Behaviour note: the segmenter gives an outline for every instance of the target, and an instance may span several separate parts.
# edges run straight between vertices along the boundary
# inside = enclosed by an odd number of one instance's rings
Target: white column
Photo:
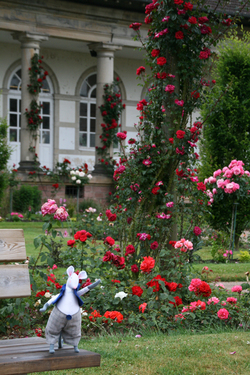
[[[31,135],[29,130],[27,126],[27,120],[25,114],[25,110],[30,107],[30,104],[32,100],[32,95],[28,91],[27,86],[29,83],[29,68],[31,65],[31,59],[35,53],[39,54],[40,44],[43,41],[47,40],[49,36],[34,33],[26,32],[17,32],[12,34],[13,38],[17,40],[21,43],[21,69],[22,79],[21,102],[21,160],[19,163],[19,170],[34,170],[34,153],[30,152],[29,150],[31,139]],[[39,154],[39,136],[36,143],[36,153]]]
[[[96,127],[95,142],[95,146],[102,147],[100,136],[102,133],[102,129],[101,124],[103,120],[99,106],[100,107],[103,103],[103,98],[104,90],[103,88],[105,84],[111,84],[114,79],[114,52],[123,48],[120,46],[110,44],[100,42],[102,43],[93,43],[88,46],[91,53],[95,52],[97,59],[97,78],[96,101]],[[93,173],[98,174],[105,174],[105,170],[102,165],[98,160],[101,157],[95,151],[95,168]]]

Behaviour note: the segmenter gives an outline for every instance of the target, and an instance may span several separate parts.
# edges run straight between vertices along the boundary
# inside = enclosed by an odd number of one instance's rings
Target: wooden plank
[[[24,236],[23,231],[22,229],[0,229],[0,262],[12,262],[17,261],[15,262],[26,260],[26,253]]]
[[[31,296],[30,283],[28,265],[23,263],[22,265],[0,265],[0,298],[13,298]]]
[[[100,366],[100,355],[96,353],[80,349],[80,353],[75,353],[74,350],[61,349],[56,350],[54,354],[50,354],[48,350],[44,351],[36,351],[35,346],[32,353],[25,353],[5,354],[5,356],[0,356],[1,375],[17,375],[24,374],[32,372],[38,372],[59,370],[77,368],[93,367]]]
[[[32,345],[39,345],[47,343],[45,342],[47,341],[43,338],[39,337],[35,336],[37,337],[30,337],[24,338],[12,339],[0,340],[0,351],[2,347],[13,346]]]

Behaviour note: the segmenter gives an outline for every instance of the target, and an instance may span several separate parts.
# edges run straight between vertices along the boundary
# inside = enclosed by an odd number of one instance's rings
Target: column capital
[[[114,56],[114,52],[122,49],[122,46],[111,44],[113,43],[96,42],[98,43],[94,43],[88,44],[88,47],[92,56],[94,57],[101,56],[113,57]]]
[[[24,48],[35,48],[33,49],[39,48],[41,42],[48,40],[48,35],[40,33],[24,32],[13,32],[12,35],[13,39],[18,41],[21,42],[21,47]]]

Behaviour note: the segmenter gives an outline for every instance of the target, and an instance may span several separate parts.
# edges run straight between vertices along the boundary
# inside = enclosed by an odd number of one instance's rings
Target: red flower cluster
[[[144,273],[150,273],[154,267],[155,265],[155,260],[151,257],[150,256],[142,258],[144,259],[140,266],[141,271]]]
[[[110,261],[113,265],[119,269],[124,269],[125,267],[125,258],[118,255],[114,255],[111,251],[107,251],[104,256],[103,259],[104,262],[108,262]]]
[[[183,302],[181,298],[177,296],[174,297],[175,301],[176,302],[169,301],[169,303],[174,305],[174,307],[176,307],[183,304]]]
[[[108,318],[113,320],[119,323],[121,323],[123,319],[123,315],[120,312],[116,311],[106,311],[104,315],[102,315],[106,318]],[[108,321],[106,320],[105,322],[107,323]]]
[[[198,184],[197,182],[197,189],[203,191],[203,192],[206,191],[206,186],[203,182],[199,182]]]
[[[133,295],[137,295],[138,297],[142,297],[141,296],[143,293],[143,289],[139,286],[136,285],[132,287],[132,293]]]
[[[100,314],[97,310],[94,310],[89,316],[89,320],[93,322],[97,321],[96,320],[96,318],[101,317],[103,316],[101,315]]]
[[[106,237],[106,239],[104,241],[104,245],[106,242],[109,246],[113,246],[115,244],[115,240],[111,237],[110,236]]]
[[[180,130],[179,129],[176,133],[177,138],[179,139],[183,139],[185,135],[185,131]]]
[[[204,281],[202,281],[200,285],[198,285],[195,291],[195,295],[198,296],[208,297],[210,296],[212,292],[210,287],[209,284]]]
[[[111,212],[111,210],[106,210],[106,215],[109,221],[111,222],[116,221],[117,216],[116,214]]]
[[[166,280],[159,275],[158,275],[152,279],[152,280],[145,284],[149,287],[154,287],[153,292],[157,292],[161,289],[161,285],[159,284],[158,280],[160,280],[164,282],[165,286],[167,286],[167,284],[168,284]]]
[[[137,69],[136,73],[137,75],[141,75],[141,73],[145,72],[145,67],[141,66]]]
[[[84,230],[82,230],[77,232],[76,232],[74,236],[75,240],[80,240],[82,242],[86,242],[87,239],[93,236],[88,232]]]
[[[126,248],[125,256],[129,256],[127,255],[131,254],[135,253],[135,249],[133,245],[128,245]]]

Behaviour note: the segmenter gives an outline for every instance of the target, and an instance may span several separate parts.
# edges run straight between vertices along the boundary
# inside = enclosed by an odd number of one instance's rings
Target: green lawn
[[[249,375],[250,371],[249,351],[250,345],[250,336],[248,332],[240,332],[235,331],[228,333],[205,334],[189,335],[191,334],[169,336],[164,334],[158,335],[150,335],[139,338],[124,336],[109,336],[93,338],[89,340],[82,339],[79,346],[81,348],[92,351],[97,352],[101,355],[101,367],[80,369],[49,372],[44,372],[40,374],[63,375],[83,374],[94,375],[193,375],[201,375],[206,374],[217,375],[234,374]]]
[[[250,273],[250,263],[221,263],[217,264],[211,263],[203,263],[201,264],[194,264],[193,266],[194,270],[201,274],[202,268],[205,266],[209,267],[212,271],[214,271],[209,273],[208,281],[213,281],[218,279],[218,281],[246,281],[246,277],[245,272],[249,271]]]

